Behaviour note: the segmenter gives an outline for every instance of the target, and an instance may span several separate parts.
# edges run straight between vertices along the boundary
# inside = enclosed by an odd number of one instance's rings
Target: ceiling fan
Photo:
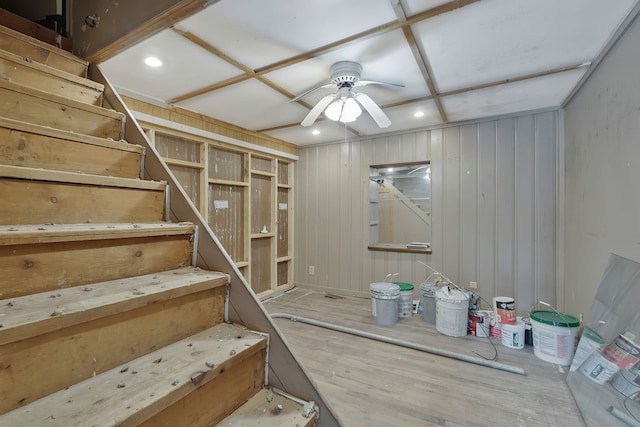
[[[329,119],[346,123],[354,121],[362,112],[360,105],[371,115],[380,128],[387,128],[391,123],[380,107],[366,94],[352,91],[354,87],[363,86],[373,84],[403,87],[405,85],[384,82],[359,79],[363,68],[359,63],[351,61],[343,61],[333,64],[330,68],[330,82],[311,89],[294,98],[289,102],[293,102],[319,89],[336,88],[337,91],[322,98],[311,110],[301,123],[302,126],[311,126],[323,111]]]

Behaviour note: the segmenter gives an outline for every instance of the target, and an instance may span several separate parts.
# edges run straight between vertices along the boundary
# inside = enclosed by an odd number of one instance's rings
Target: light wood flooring
[[[499,339],[491,338],[495,345],[499,362],[525,368],[525,376],[497,370],[297,322],[286,319],[274,319],[285,338],[343,425],[349,427],[372,426],[556,426],[569,427],[585,425],[566,382],[564,369],[536,358],[529,345],[520,351],[502,346]],[[487,338],[467,337],[455,338],[441,335],[418,315],[402,319],[394,327],[381,327],[372,323],[371,299],[350,297],[330,298],[323,293],[297,288],[283,295],[263,302],[269,313],[282,312],[314,319],[475,356],[474,351],[486,357],[493,357],[494,350]]]

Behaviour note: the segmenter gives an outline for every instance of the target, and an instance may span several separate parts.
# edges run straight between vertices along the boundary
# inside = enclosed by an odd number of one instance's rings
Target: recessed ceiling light
[[[316,129],[312,131],[312,134],[315,135],[319,135],[320,133],[320,131]]]
[[[414,117],[418,117],[416,118],[422,117],[424,116],[424,112],[420,111],[418,111],[414,113]]]
[[[162,66],[162,61],[156,57],[146,57],[144,61],[147,66],[154,67],[154,68]]]

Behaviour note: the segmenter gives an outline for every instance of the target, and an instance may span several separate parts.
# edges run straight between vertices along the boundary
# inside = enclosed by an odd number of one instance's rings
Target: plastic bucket
[[[626,369],[638,362],[640,355],[640,347],[632,341],[623,335],[619,335],[614,341],[604,348],[602,355],[609,360],[617,365],[622,369]]]
[[[436,291],[436,327],[437,331],[445,335],[456,337],[467,335],[468,325],[468,294],[462,290],[456,289],[450,289],[447,285]]]
[[[414,287],[412,284],[404,282],[392,282],[400,287],[400,295],[398,301],[398,317],[402,318],[411,317],[413,312],[413,297]]]
[[[502,344],[506,347],[517,349],[521,349],[524,348],[525,338],[525,322],[517,319],[514,324],[501,324],[501,336]]]
[[[571,315],[552,311],[536,310],[530,313],[534,351],[535,355],[542,360],[564,366],[569,366],[574,354],[576,337],[580,323],[579,319]]]
[[[575,371],[586,359],[593,351],[599,352],[604,345],[605,341],[599,334],[588,327],[585,327],[581,338],[575,351],[575,354],[571,363],[570,371]]]
[[[426,282],[420,285],[421,290],[422,316],[423,320],[428,323],[435,325],[436,323],[436,306],[435,293],[440,288],[433,283],[429,282]]]
[[[383,326],[392,326],[396,324],[398,319],[398,301],[400,294],[400,287],[396,284],[385,282],[377,282],[370,285],[370,290],[372,298],[372,308],[373,320],[376,325]]]
[[[496,321],[501,324],[512,324],[516,323],[516,319],[515,300],[510,297],[499,296],[493,298],[493,307],[496,317]]]
[[[605,358],[600,352],[592,352],[580,366],[579,371],[585,376],[598,384],[603,384],[607,381],[620,370],[619,366]]]

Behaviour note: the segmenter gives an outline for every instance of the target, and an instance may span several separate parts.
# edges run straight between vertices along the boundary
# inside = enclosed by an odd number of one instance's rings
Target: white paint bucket
[[[580,323],[579,319],[571,315],[553,311],[535,310],[530,313],[532,330],[534,353],[537,357],[548,362],[566,366],[570,365],[572,359],[574,354],[576,337]]]
[[[575,371],[586,359],[593,351],[599,352],[604,345],[604,339],[599,334],[588,327],[585,327],[576,349],[575,354],[571,363],[570,371]]]
[[[517,349],[521,349],[524,348],[525,334],[525,322],[521,320],[517,319],[514,324],[501,324],[501,336],[502,344],[506,347]]]
[[[592,352],[580,366],[579,371],[588,378],[599,384],[603,384],[607,381],[620,370],[619,366],[607,359],[599,352]]]
[[[493,307],[497,322],[501,324],[512,324],[516,323],[516,318],[515,301],[512,297],[499,296],[493,298]]]
[[[398,319],[398,299],[400,295],[400,287],[396,284],[385,282],[378,282],[370,284],[370,290],[372,298],[372,312],[374,323],[380,326],[392,326],[396,324]]]
[[[444,286],[436,292],[436,327],[437,331],[445,335],[456,337],[467,335],[468,323],[468,294],[460,289],[452,289],[447,286]]]
[[[425,322],[435,325],[436,323],[436,305],[435,294],[439,287],[435,283],[431,282],[425,282],[420,285],[421,291],[422,313],[422,317]]]
[[[400,295],[398,299],[398,317],[403,318],[411,317],[413,313],[413,297],[414,287],[412,284],[404,282],[392,282],[400,287]]]
[[[632,399],[636,397],[640,391],[640,371],[633,369],[630,370],[622,369],[611,379],[611,384],[614,388],[625,396]]]

